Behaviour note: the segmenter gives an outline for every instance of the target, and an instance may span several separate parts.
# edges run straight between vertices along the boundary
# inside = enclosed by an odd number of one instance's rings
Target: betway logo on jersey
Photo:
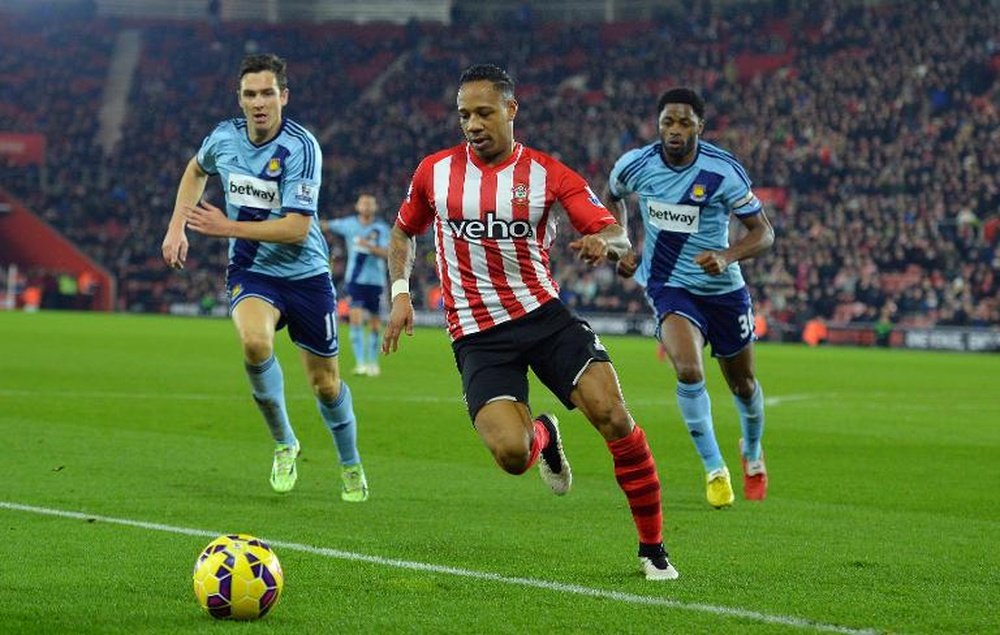
[[[534,235],[534,229],[529,222],[522,220],[510,220],[498,218],[494,212],[487,212],[483,219],[448,219],[447,224],[455,235],[460,238],[477,240],[482,239],[503,240],[528,238]]]
[[[239,206],[244,206],[265,209],[281,209],[281,203],[277,182],[269,181],[246,175],[231,174],[228,181],[226,196],[228,204]]]
[[[700,210],[699,206],[667,203],[651,200],[647,204],[650,223],[661,230],[684,233],[694,233],[699,230]]]

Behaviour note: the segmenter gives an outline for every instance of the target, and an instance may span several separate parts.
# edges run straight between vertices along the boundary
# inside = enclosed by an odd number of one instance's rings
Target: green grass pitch
[[[700,464],[676,409],[672,374],[649,339],[605,337],[634,416],[646,429],[664,484],[665,540],[682,578],[675,582],[647,583],[637,571],[634,530],[602,440],[578,413],[567,413],[535,383],[532,407],[559,415],[576,482],[568,497],[555,498],[534,472],[514,478],[497,469],[468,423],[447,338],[442,330],[418,330],[375,378],[350,378],[359,424],[359,443],[373,494],[368,504],[341,503],[334,446],[315,409],[294,347],[281,332],[277,351],[285,372],[290,414],[303,447],[298,487],[288,495],[273,494],[268,484],[271,443],[248,392],[237,339],[229,321],[149,316],[0,312],[0,433],[4,445],[0,493],[0,632],[320,633],[778,633],[823,632],[961,633],[996,632],[1000,590],[1000,356],[770,345],[758,346],[758,370],[768,402],[765,444],[771,477],[770,498],[759,504],[738,500],[728,512],[707,508]],[[249,532],[274,541],[286,573],[284,596],[268,618],[253,624],[218,624],[198,609],[190,586],[191,568],[209,533]],[[737,475],[737,415],[714,363],[707,370],[720,447]],[[345,349],[342,368],[354,366]]]

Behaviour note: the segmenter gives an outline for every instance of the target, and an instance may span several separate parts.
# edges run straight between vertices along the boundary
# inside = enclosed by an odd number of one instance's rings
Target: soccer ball
[[[193,586],[198,603],[213,617],[219,619],[252,620],[265,616],[277,603],[283,587],[283,571],[276,555],[265,542],[246,534],[231,534],[218,537],[206,546],[197,559],[193,572]]]

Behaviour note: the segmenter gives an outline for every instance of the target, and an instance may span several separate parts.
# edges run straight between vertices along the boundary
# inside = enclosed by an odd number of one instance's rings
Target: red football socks
[[[644,431],[637,424],[630,434],[624,438],[606,443],[613,457],[616,480],[627,497],[641,543],[654,545],[662,542],[662,526],[661,487],[654,459],[649,448]]]

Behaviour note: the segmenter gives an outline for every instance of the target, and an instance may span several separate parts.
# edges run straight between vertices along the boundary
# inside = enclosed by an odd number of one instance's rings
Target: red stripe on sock
[[[616,479],[627,498],[640,541],[647,544],[658,544],[662,542],[662,522],[661,489],[654,459],[648,445],[644,431],[637,424],[629,436],[607,443],[614,460]]]
[[[642,516],[659,513],[661,512],[659,502],[650,505],[630,506],[632,513],[637,516]]]
[[[657,494],[660,490],[660,486],[658,481],[648,484],[635,490],[633,493],[636,496],[644,496],[650,494]]]
[[[621,460],[616,461],[616,466],[623,468],[632,467],[637,466],[643,463],[646,459],[646,457],[641,455],[634,455],[636,456],[624,457],[620,459]]]
[[[616,464],[616,476],[620,481],[624,481],[630,483],[633,481],[641,481],[646,482],[652,477],[656,477],[656,467],[647,463],[634,467],[622,466]]]

